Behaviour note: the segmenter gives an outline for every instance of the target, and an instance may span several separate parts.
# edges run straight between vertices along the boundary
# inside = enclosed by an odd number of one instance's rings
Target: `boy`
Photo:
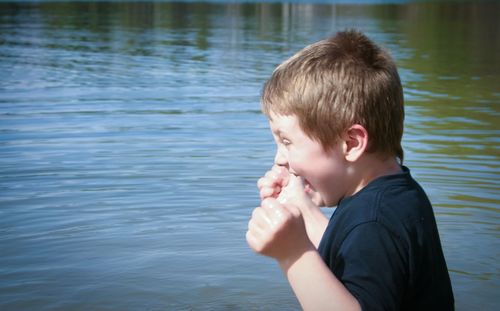
[[[246,236],[247,242],[254,251],[275,258],[284,272],[303,309],[312,310],[454,310],[454,300],[449,277],[432,208],[423,190],[412,178],[408,169],[402,165],[403,155],[401,144],[404,116],[403,93],[396,66],[388,54],[359,32],[346,31],[307,47],[276,68],[263,90],[262,99],[263,112],[269,118],[270,126],[277,145],[275,164],[258,182],[262,203],[253,211]],[[329,221],[319,210],[319,206],[336,206],[337,208]]]

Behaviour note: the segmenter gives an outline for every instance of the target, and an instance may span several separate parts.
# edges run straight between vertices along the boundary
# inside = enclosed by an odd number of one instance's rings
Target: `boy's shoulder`
[[[411,221],[415,217],[419,218],[421,213],[427,209],[433,209],[425,192],[419,184],[413,179],[408,168],[403,166],[403,172],[390,175],[382,176],[372,181],[356,194],[341,201],[338,207],[338,217],[343,214],[359,223],[373,221],[380,222],[387,218],[399,217],[402,222]]]
[[[403,167],[403,172],[396,174],[379,177],[371,182],[356,194],[341,201],[331,218],[329,226],[331,230],[327,230],[326,234],[331,234],[338,243],[342,243],[343,239],[356,228],[365,224],[374,223],[384,228],[396,236],[406,236],[411,235],[414,230],[422,231],[417,227],[422,225],[435,227],[435,220],[431,204],[425,192],[422,188],[412,177],[408,168]],[[429,221],[422,222],[425,219]]]

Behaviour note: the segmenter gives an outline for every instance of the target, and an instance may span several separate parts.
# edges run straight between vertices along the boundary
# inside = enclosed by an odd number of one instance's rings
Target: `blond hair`
[[[296,115],[303,131],[310,137],[319,141],[326,150],[332,147],[338,140],[346,129],[355,124],[360,124],[367,130],[369,139],[368,152],[375,152],[388,156],[396,156],[403,162],[403,150],[401,146],[404,117],[404,104],[402,87],[395,63],[387,52],[380,48],[358,31],[351,30],[338,33],[329,39],[323,40],[306,47],[277,67],[264,86],[261,99],[263,112],[269,119],[272,113],[284,115]]]

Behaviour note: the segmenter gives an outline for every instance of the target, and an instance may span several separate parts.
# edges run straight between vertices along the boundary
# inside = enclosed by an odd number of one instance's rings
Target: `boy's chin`
[[[311,191],[313,192],[309,192],[308,194],[311,199],[311,200],[316,206],[321,207],[325,207],[326,205],[320,193],[319,192]]]

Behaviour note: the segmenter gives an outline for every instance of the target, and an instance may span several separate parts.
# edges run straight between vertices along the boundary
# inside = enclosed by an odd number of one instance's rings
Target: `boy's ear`
[[[344,155],[346,160],[350,162],[355,162],[363,155],[367,148],[368,144],[368,133],[366,129],[362,126],[358,124],[354,124],[346,130],[344,138]]]

